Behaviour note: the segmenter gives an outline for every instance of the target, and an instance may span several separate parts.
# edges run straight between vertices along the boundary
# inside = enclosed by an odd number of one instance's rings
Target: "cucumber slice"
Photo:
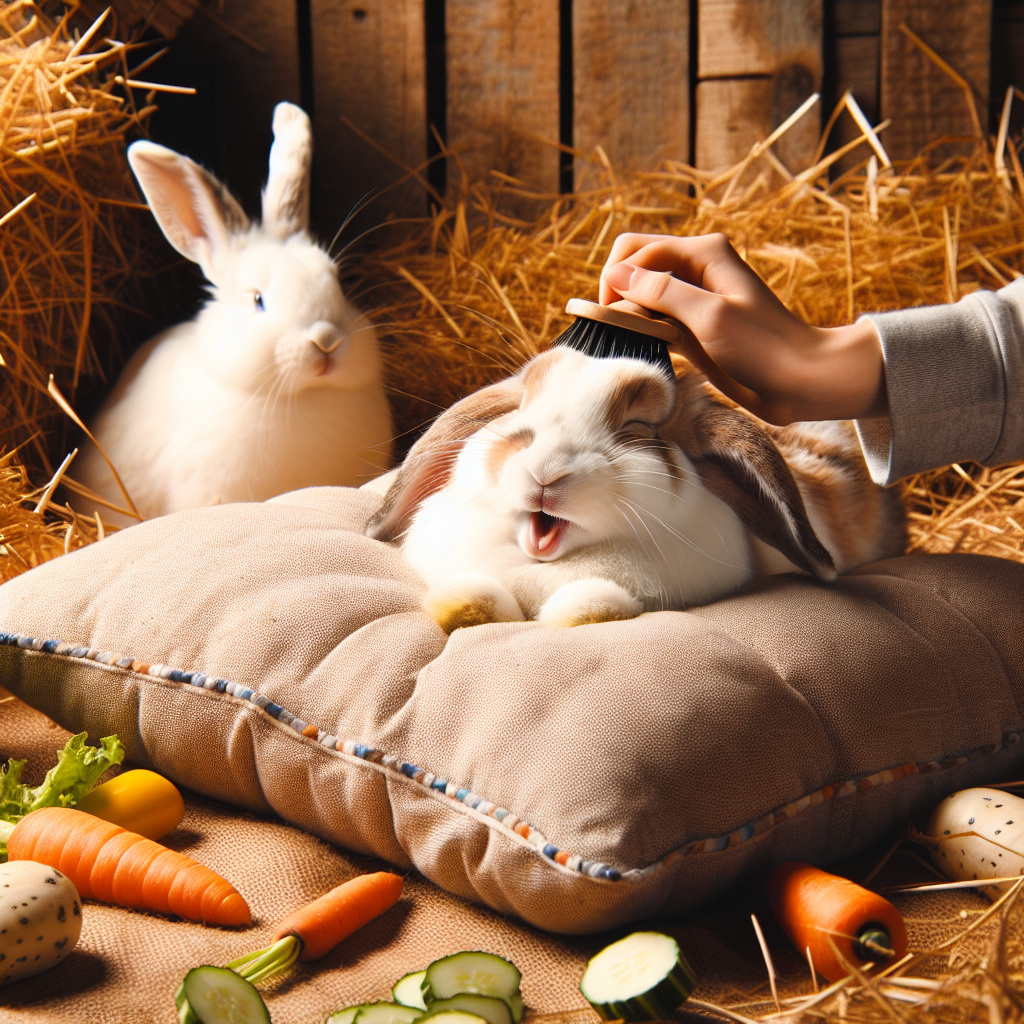
[[[367,1003],[355,1006],[349,1007],[336,1011],[329,1016],[324,1024],[352,1024],[356,1015]]]
[[[403,976],[392,988],[392,992],[395,1002],[407,1006],[425,1010],[426,1006],[423,996],[421,987],[426,971],[420,970]],[[338,1024],[351,1024],[346,1021]]]
[[[379,1001],[349,1008],[355,1010],[352,1020],[352,1024],[410,1024],[421,1016],[423,1011],[419,1009],[385,1001]],[[335,1024],[345,1024],[345,1022],[335,1022]]]
[[[461,993],[446,999],[434,1000],[430,1005],[428,1011],[421,1019],[425,1021],[447,1011],[462,1011],[482,1018],[490,1024],[514,1024],[511,1009],[506,1001],[497,997],[471,993]]]
[[[431,1024],[487,1024],[484,1018],[463,1011],[453,1010],[448,1010],[431,1017]]]
[[[255,987],[232,970],[213,966],[202,966],[191,970],[187,973],[182,984],[182,992],[195,1016],[204,1024],[271,1024],[271,1018],[264,1002]]]
[[[521,1024],[525,1011],[521,993],[518,991],[508,1000],[514,1023],[515,1024]]]
[[[480,951],[464,951],[440,959],[428,965],[422,985],[424,999],[429,1006],[432,1001],[447,999],[463,993],[469,993],[497,997],[509,1003],[519,992],[521,973],[511,961],[491,953]]]
[[[642,1021],[666,1019],[689,997],[695,986],[695,977],[675,941],[667,935],[651,932],[638,932],[608,946],[590,960],[580,983],[581,993],[604,1020]]]
[[[203,1024],[192,1009],[184,993],[184,981],[179,986],[175,993],[175,1002],[179,1024]]]

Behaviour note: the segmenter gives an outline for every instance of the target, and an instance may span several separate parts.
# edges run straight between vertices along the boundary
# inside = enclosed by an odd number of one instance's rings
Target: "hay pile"
[[[976,288],[998,288],[1021,274],[1024,258],[1024,173],[1013,141],[960,140],[960,155],[938,161],[931,151],[949,152],[950,140],[941,139],[909,164],[890,168],[879,136],[872,131],[793,176],[774,156],[770,146],[795,120],[796,114],[735,167],[716,175],[675,162],[649,173],[618,176],[600,151],[580,176],[583,185],[573,196],[533,196],[512,179],[496,174],[485,184],[465,181],[449,202],[436,195],[432,218],[388,226],[391,240],[372,249],[358,242],[341,259],[346,290],[381,326],[401,450],[443,407],[514,370],[568,326],[563,307],[570,296],[595,298],[598,275],[615,236],[624,230],[689,234],[722,231],[794,312],[820,327],[847,323],[864,312],[954,301]],[[35,189],[38,198],[0,227],[0,255],[10,283],[0,302],[0,387],[8,414],[0,431],[0,449],[32,439],[22,453],[37,484],[48,479],[74,431],[45,389],[51,371],[73,406],[86,413],[123,359],[116,315],[139,282],[167,256],[145,213],[139,213],[123,154],[124,137],[153,107],[138,110],[113,87],[112,70],[125,67],[127,47],[109,41],[96,48],[70,43],[62,26],[48,26],[30,1],[0,4],[0,23],[10,36],[0,43],[0,124],[11,125],[0,146],[0,209],[12,207]],[[903,483],[911,524],[910,551],[984,553],[1024,561],[1024,464],[990,469],[968,465],[922,474]],[[533,200],[539,216],[529,224],[503,213],[508,197]],[[828,167],[854,152],[866,159],[830,184]],[[446,154],[454,173],[459,167],[457,154]],[[66,524],[71,512],[50,507]],[[37,502],[41,487],[22,500]],[[0,564],[0,577],[17,570]],[[76,544],[89,532],[76,528]]]
[[[808,964],[788,943],[764,954],[763,983],[744,991],[738,987],[715,994],[715,1002],[696,1001],[692,1007],[744,1024],[754,1021],[778,1021],[782,1024],[838,1024],[849,1022],[911,1024],[1008,1024],[1024,1020],[1024,882],[1019,882],[996,903],[964,892],[915,894],[891,895],[906,923],[911,953],[872,977],[855,970],[847,978],[826,987],[811,982]],[[768,980],[769,969],[775,974],[774,984]]]
[[[669,164],[655,172],[622,177],[598,157],[589,171],[594,185],[572,196],[550,197],[537,223],[526,224],[501,215],[502,195],[525,191],[503,178],[465,188],[461,197],[392,246],[361,256],[349,275],[351,293],[365,308],[373,308],[387,342],[399,430],[412,433],[457,398],[506,374],[549,344],[570,322],[562,311],[569,296],[596,299],[598,275],[615,237],[624,231],[694,234],[722,231],[794,313],[819,326],[844,325],[863,313],[954,301],[977,288],[999,288],[1020,275],[1024,262],[1024,179],[1014,145],[1009,145],[1013,176],[993,156],[993,145],[980,141],[960,147],[965,155],[935,164],[927,151],[905,166],[876,172],[867,159],[830,185],[826,169],[841,150],[796,177],[786,174],[769,150],[716,176],[682,164]],[[991,469],[970,465],[918,475],[904,484],[911,525],[911,551],[984,553],[1024,561],[1024,464]],[[735,184],[753,170],[757,174],[748,186]]]
[[[0,581],[64,550],[64,534],[72,547],[96,538],[97,524],[55,509],[48,519],[32,513],[40,494],[30,486],[23,467],[27,465],[36,480],[47,480],[67,449],[75,430],[47,390],[51,373],[59,389],[85,413],[119,371],[126,355],[124,341],[147,331],[148,309],[163,305],[153,284],[167,261],[166,250],[138,198],[125,157],[125,145],[156,107],[137,103],[133,92],[115,80],[139,71],[132,46],[106,39],[103,17],[76,38],[67,25],[75,5],[61,21],[53,21],[31,0],[0,3],[0,409],[0,522]]]

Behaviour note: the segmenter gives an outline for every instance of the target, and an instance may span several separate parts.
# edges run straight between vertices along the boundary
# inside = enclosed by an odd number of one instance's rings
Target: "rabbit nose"
[[[334,325],[324,322],[313,325],[308,336],[309,341],[321,352],[326,355],[336,350],[343,340],[343,335]]]
[[[528,466],[527,470],[530,475],[541,488],[549,487],[571,474],[568,470],[553,466],[548,466],[542,463],[540,465],[534,466]]]

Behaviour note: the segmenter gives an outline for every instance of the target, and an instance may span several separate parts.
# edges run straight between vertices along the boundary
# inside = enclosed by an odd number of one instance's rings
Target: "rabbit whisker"
[[[662,479],[667,479],[675,483],[680,483],[680,478],[671,473],[652,469],[650,470],[619,471],[619,479],[625,482],[639,482],[648,477]],[[682,482],[700,485],[701,481],[698,474],[685,472]],[[647,484],[646,486],[655,487],[670,495],[680,498],[684,495],[677,494],[674,489],[654,484]]]
[[[625,481],[632,487],[644,487],[655,490],[664,495],[669,496],[679,501],[686,506],[692,506],[694,501],[686,494],[679,494],[672,491],[668,491],[663,487],[657,484],[646,483],[640,480],[634,478]]]
[[[625,480],[637,479],[647,476],[669,479],[678,483],[681,475],[683,482],[702,484],[701,478],[696,472],[680,466],[679,475],[658,469],[619,469],[619,478]],[[674,493],[670,491],[666,493]]]
[[[350,222],[356,216],[372,201],[379,189],[377,186],[367,191],[359,201],[352,207],[340,226],[327,249],[328,254],[330,255],[335,245]]]
[[[696,552],[723,566],[736,569],[748,569],[747,565],[739,565],[716,557],[704,550],[690,539],[668,524],[647,509],[642,509],[644,513],[649,516],[671,535]],[[724,539],[716,527],[715,531],[724,542]],[[620,496],[620,500],[626,500]]]
[[[373,232],[382,228],[389,227],[400,224],[411,223],[423,224],[427,218],[398,218],[380,222],[367,229],[349,241],[335,259],[336,264],[341,260],[350,248],[355,244]]]
[[[650,555],[647,546],[632,520],[623,508],[616,501],[616,509],[633,531],[639,545],[645,556],[650,560]],[[666,609],[669,603],[666,589],[660,577],[656,575],[658,583],[659,598],[662,610]],[[664,554],[659,547],[658,549],[663,559],[668,564]],[[635,510],[630,506],[631,511],[640,518]],[[654,539],[648,527],[644,524],[649,534]]]

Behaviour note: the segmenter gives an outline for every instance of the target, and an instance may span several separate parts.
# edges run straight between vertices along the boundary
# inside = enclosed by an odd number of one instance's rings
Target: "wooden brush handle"
[[[678,343],[682,337],[684,329],[682,324],[670,317],[654,312],[628,300],[619,300],[609,305],[605,305],[577,298],[568,300],[565,312],[571,315],[614,325],[656,338],[670,345]]]

